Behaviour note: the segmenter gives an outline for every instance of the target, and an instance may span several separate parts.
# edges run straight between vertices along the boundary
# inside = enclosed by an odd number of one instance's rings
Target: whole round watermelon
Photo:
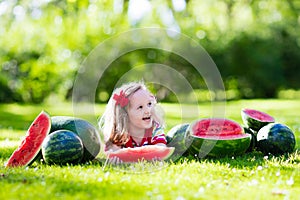
[[[84,153],[83,157],[82,162],[87,162],[92,160],[97,156],[100,151],[101,147],[100,135],[96,127],[95,127],[90,123],[87,121],[83,119],[67,116],[53,116],[55,117],[51,117],[51,128],[50,133],[51,135],[54,131],[61,130],[68,130],[74,132],[82,141],[84,148]]]
[[[42,144],[42,153],[44,161],[48,164],[51,164],[64,165],[68,163],[71,164],[76,164],[80,162],[82,160],[84,151],[84,147],[82,142],[80,138],[74,133],[68,130],[59,130],[54,132],[46,137]]]
[[[257,146],[258,150],[259,150],[266,154],[270,153],[274,155],[279,155],[293,152],[296,144],[294,133],[292,131],[289,127],[283,124],[277,123],[272,123],[265,126],[258,131],[257,136]]]

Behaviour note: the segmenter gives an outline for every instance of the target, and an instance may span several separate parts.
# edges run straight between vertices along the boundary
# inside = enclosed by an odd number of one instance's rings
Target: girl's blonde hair
[[[127,98],[131,95],[137,91],[141,89],[147,90],[151,95],[151,93],[143,82],[131,82],[126,84],[125,84],[120,87],[115,89],[112,94],[109,100],[105,110],[99,122],[100,129],[104,136],[104,141],[107,147],[113,144],[119,146],[123,146],[129,140],[128,125],[129,121],[127,113],[127,107],[122,107],[116,104],[116,102],[113,98],[114,94],[119,94],[122,90]],[[165,125],[164,124],[163,115],[162,110],[154,109],[154,113],[153,120],[161,126]]]

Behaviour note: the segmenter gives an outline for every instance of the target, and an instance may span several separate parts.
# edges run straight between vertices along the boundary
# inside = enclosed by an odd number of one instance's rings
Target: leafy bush
[[[1,18],[0,25],[0,61],[2,68],[0,68],[0,102],[14,101],[38,103],[44,101],[52,92],[66,99],[71,99],[73,82],[79,68],[84,59],[98,44],[108,38],[131,28],[150,27],[157,27],[170,28],[187,35],[204,47],[218,66],[230,99],[264,97],[275,97],[280,89],[300,89],[299,75],[300,51],[298,13],[300,9],[296,1],[254,1],[250,4],[246,1],[226,1],[222,0],[206,1],[188,1],[179,7],[163,1],[150,1],[151,8],[134,19],[127,13],[133,8],[129,1],[120,0],[118,5],[111,1],[43,1],[39,3],[32,1],[11,1],[5,0],[0,3],[0,14]],[[106,72],[97,89],[96,101],[106,102],[108,96],[103,94],[110,94],[118,80],[123,74],[137,65],[149,63],[161,63],[174,68],[187,77],[194,89],[207,89],[201,77],[195,76],[194,68],[182,58],[163,51],[145,49],[132,52],[115,61]],[[165,101],[174,101],[173,96],[163,95]],[[155,87],[158,93],[164,93],[165,87]],[[110,55],[100,55],[105,57]]]

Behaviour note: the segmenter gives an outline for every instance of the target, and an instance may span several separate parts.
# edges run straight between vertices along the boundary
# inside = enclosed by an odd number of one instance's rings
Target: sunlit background
[[[173,30],[169,36],[176,37],[174,33],[183,34],[202,45],[215,62],[223,78],[227,100],[231,100],[243,98],[300,98],[300,25],[300,1],[294,0],[241,0],[237,1],[223,0],[174,0],[170,1],[156,0],[118,0],[110,1],[42,0],[38,1],[28,0],[1,0],[0,8],[0,102],[17,102],[40,103],[52,99],[71,100],[73,83],[80,65],[92,50],[103,41],[116,35],[134,28],[157,27]],[[96,102],[106,102],[117,81],[125,72],[138,65],[149,63],[160,63],[172,67],[188,79],[200,101],[207,101],[212,98],[203,81],[202,77],[194,76],[194,68],[185,59],[171,53],[156,49],[142,49],[124,55],[111,64],[98,86],[96,98]],[[161,101],[174,101],[174,96],[164,88],[157,86],[155,90],[162,95]]]

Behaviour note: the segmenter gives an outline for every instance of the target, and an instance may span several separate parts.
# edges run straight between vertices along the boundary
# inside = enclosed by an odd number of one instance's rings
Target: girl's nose
[[[144,111],[145,115],[146,114],[150,113],[151,109],[150,107],[146,107]]]

